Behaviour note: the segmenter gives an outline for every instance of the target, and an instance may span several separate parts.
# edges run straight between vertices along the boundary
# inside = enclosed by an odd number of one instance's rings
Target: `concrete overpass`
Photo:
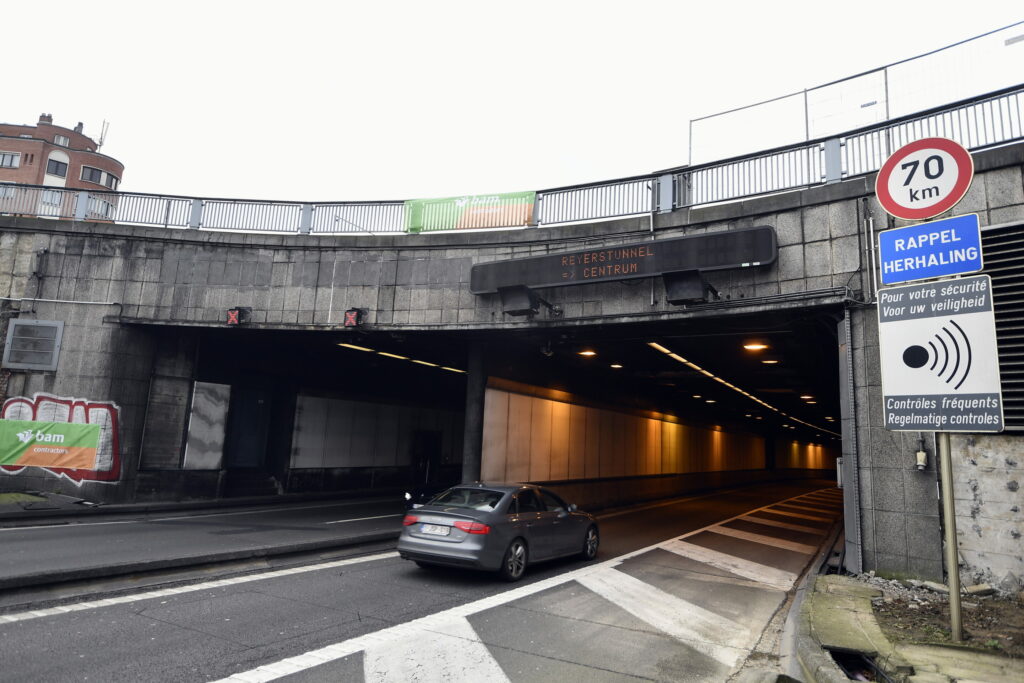
[[[548,482],[593,507],[757,481],[819,475],[843,455],[849,568],[941,578],[942,564],[934,456],[923,472],[914,468],[919,435],[885,431],[882,421],[873,266],[874,232],[893,225],[873,197],[873,173],[817,186],[705,206],[668,203],[646,215],[525,230],[355,235],[237,233],[19,215],[0,215],[0,287],[4,325],[25,327],[22,363],[6,363],[4,418],[84,422],[104,425],[97,470],[8,466],[0,477],[0,490],[58,490],[102,502],[213,497],[257,492],[374,490],[479,476]],[[1024,423],[1019,350],[1024,229],[1024,143],[975,152],[976,180],[957,213],[978,212],[984,229],[987,270],[995,280],[1008,434],[956,438],[963,557],[972,569],[1000,578],[1019,565],[1013,533],[1023,523],[1013,501]],[[768,251],[768,257],[675,269],[649,265],[660,252],[716,258]],[[749,233],[764,241],[719,248],[721,240]],[[933,435],[924,434],[925,450],[934,455]],[[473,285],[492,276],[499,286]]]

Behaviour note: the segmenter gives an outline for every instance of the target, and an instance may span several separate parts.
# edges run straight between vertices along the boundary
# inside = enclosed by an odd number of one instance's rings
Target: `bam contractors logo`
[[[0,425],[0,465],[31,466],[95,469],[100,432],[100,425],[83,425],[67,423],[30,423],[18,420],[1,420]]]
[[[119,408],[113,403],[53,396],[40,393],[31,398],[15,397],[6,400],[0,408],[0,474],[15,475],[29,472],[28,468],[41,468],[56,476],[68,479],[77,485],[87,482],[115,483],[120,479],[121,461],[119,449],[118,426]]]

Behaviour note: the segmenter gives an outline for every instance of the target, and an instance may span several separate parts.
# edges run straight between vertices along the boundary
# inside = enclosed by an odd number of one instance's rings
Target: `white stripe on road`
[[[681,540],[675,540],[661,545],[664,549],[683,556],[767,585],[787,592],[793,585],[797,577],[796,574],[707,548]]]
[[[793,524],[779,521],[754,515],[739,516],[739,519],[762,525],[766,525],[806,533],[817,535],[825,535],[822,529]]]
[[[675,596],[611,567],[577,578],[578,583],[650,625],[725,665],[731,667],[745,654],[751,640],[751,634],[747,628],[722,616]]]
[[[366,556],[346,559],[312,565],[273,571],[147,592],[67,605],[46,609],[4,615],[0,615],[0,624],[18,622],[48,616],[146,600],[240,584],[260,580],[269,579],[378,560],[398,557],[398,552],[387,552]]]
[[[824,505],[816,505],[796,503],[789,502],[784,505],[785,508],[793,508],[799,510],[803,510],[820,514],[826,514],[838,512],[838,510],[834,510],[824,509]]]
[[[449,620],[432,624],[409,637],[395,638],[367,647],[364,653],[364,680],[368,683],[395,681],[460,681],[470,677],[474,680],[492,682],[508,682],[508,678],[465,617],[456,617]]]
[[[375,516],[358,518],[347,519],[324,522],[324,524],[333,524],[354,522],[380,519],[404,516],[404,512],[400,514],[392,514]]]
[[[708,529],[709,532],[716,533],[769,546],[781,548],[805,554],[812,554],[816,552],[818,548],[809,545],[765,535],[757,534],[745,531],[717,525]]]
[[[833,521],[832,518],[806,514],[781,510],[774,508],[765,508],[760,512],[764,512],[816,521],[821,521],[826,522]]]
[[[77,521],[72,524],[55,524],[28,526],[17,526],[0,528],[0,532],[47,529],[64,529],[97,526],[128,524],[142,524],[155,522],[182,521],[213,517],[221,517],[259,514],[267,511],[250,509],[240,511],[211,513],[155,518],[142,518],[113,521]],[[340,503],[332,503],[276,508],[275,512],[280,511],[287,512],[336,507],[347,507],[363,504],[367,501],[352,501]],[[69,514],[78,514],[79,510],[69,511]],[[140,512],[135,514],[144,514]]]

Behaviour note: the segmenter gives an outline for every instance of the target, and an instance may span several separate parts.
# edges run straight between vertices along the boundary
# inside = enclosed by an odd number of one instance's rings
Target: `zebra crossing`
[[[842,498],[839,489],[822,489],[774,504],[609,561],[591,565],[412,621],[230,676],[231,683],[282,680],[296,682],[337,680],[379,682],[402,681],[542,681],[559,680],[616,681],[723,681],[740,668],[842,512]]]

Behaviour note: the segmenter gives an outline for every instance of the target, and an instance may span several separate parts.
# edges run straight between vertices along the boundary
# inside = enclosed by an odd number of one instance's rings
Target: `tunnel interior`
[[[756,435],[767,443],[824,444],[834,452],[839,450],[840,391],[837,328],[843,309],[823,308],[728,314],[658,323],[568,326],[551,321],[521,330],[446,332],[414,331],[398,333],[357,328],[332,331],[287,331],[250,328],[197,328],[196,382],[231,386],[223,447],[225,468],[262,468],[289,482],[288,487],[358,488],[413,483],[455,483],[460,475],[469,348],[481,347],[490,384],[514,392],[534,392],[611,414],[654,414],[723,433]],[[359,448],[379,451],[376,458],[355,455]],[[354,455],[347,460],[337,455],[348,448]]]

